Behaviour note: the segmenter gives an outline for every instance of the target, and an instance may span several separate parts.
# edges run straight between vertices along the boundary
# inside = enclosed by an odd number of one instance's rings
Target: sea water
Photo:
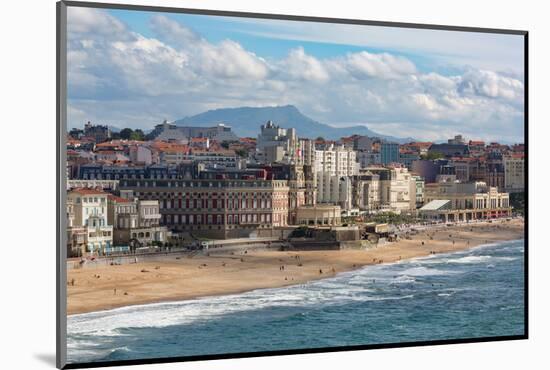
[[[440,254],[395,263],[364,267],[358,270],[338,274],[334,277],[289,287],[256,290],[240,294],[204,298],[185,301],[134,306],[93,313],[68,316],[68,363],[248,352],[330,347],[448,339],[519,335],[524,334],[524,240],[518,240],[482,246],[465,251],[447,254]]]

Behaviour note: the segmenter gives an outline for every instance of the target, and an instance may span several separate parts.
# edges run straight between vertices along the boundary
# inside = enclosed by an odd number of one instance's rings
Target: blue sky
[[[439,140],[458,132],[486,140],[500,139],[511,142],[523,141],[523,36],[304,22],[118,10],[98,10],[83,8],[69,8],[68,16],[69,126],[80,126],[88,120],[124,127],[150,128],[162,119],[173,120],[214,108],[294,104],[305,114],[322,122],[338,126],[363,124],[383,134]]]

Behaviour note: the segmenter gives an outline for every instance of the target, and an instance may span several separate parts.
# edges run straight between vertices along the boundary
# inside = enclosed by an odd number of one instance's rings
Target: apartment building
[[[525,183],[525,176],[524,153],[511,153],[503,158],[504,172],[504,186],[507,191],[513,192],[524,191]]]
[[[329,174],[332,176],[352,176],[358,174],[359,166],[356,160],[356,153],[354,150],[341,146],[335,146],[333,143],[322,149],[316,149],[314,156],[314,164],[315,172]]]

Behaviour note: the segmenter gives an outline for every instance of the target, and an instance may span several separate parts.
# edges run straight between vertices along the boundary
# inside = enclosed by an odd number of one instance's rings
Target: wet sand
[[[218,253],[210,256],[198,255],[191,257],[181,257],[167,256],[165,260],[122,265],[92,267],[68,271],[68,294],[67,305],[68,315],[109,309],[130,305],[169,301],[175,301],[207,296],[237,293],[262,288],[280,287],[333,276],[339,272],[348,271],[367,265],[393,262],[403,259],[426,256],[432,253],[446,253],[465,249],[488,243],[523,238],[524,226],[522,219],[479,224],[432,228],[409,234],[410,239],[404,239],[366,250],[308,251],[253,251],[231,254]]]

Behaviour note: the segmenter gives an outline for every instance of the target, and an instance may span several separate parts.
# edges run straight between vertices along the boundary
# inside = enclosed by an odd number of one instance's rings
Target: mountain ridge
[[[306,137],[311,138],[322,137],[326,139],[336,139],[354,134],[376,137],[387,140],[402,143],[415,140],[411,138],[399,138],[386,135],[382,135],[370,130],[367,126],[359,125],[344,127],[335,127],[314,120],[300,112],[294,105],[286,105],[284,106],[248,107],[222,108],[209,110],[199,114],[182,118],[172,122],[177,126],[187,126],[191,125],[202,126],[207,126],[222,123],[230,125],[237,136],[244,137],[256,137],[260,131],[260,126],[269,120],[284,128],[295,127],[299,137]]]

